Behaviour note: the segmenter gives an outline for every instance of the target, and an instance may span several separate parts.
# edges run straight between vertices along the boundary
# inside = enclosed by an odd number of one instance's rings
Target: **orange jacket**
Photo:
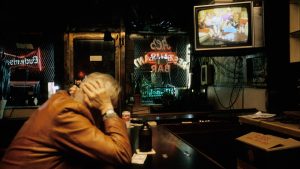
[[[119,117],[111,117],[104,121],[103,127],[103,131],[100,130],[90,110],[83,105],[75,101],[64,91],[59,91],[50,98],[33,113],[20,130],[8,148],[0,164],[0,169],[48,169],[85,168],[93,166],[92,163],[97,163],[97,168],[102,168],[99,166],[106,164],[130,164],[132,155],[130,142],[128,136],[126,125]]]

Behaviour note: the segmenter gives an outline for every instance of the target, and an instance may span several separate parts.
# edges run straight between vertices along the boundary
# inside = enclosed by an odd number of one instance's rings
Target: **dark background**
[[[17,39],[26,39],[43,37],[45,39],[53,39],[55,42],[55,62],[61,62],[63,57],[63,32],[103,32],[108,30],[114,32],[119,32],[121,28],[125,28],[127,34],[141,31],[148,32],[174,32],[183,31],[188,33],[192,44],[193,36],[193,5],[209,4],[211,1],[207,0],[203,1],[195,0],[179,2],[170,0],[154,0],[150,1],[132,0],[117,1],[109,0],[95,0],[75,1],[71,0],[59,1],[45,1],[29,0],[25,1],[11,0],[0,0],[0,43],[8,43]],[[265,46],[261,50],[265,55],[268,61],[267,71],[268,109],[275,111],[280,111],[287,108],[294,108],[296,104],[294,100],[298,97],[295,93],[297,80],[299,77],[299,64],[289,64],[289,1],[280,1],[264,0],[264,17],[265,39]],[[202,56],[202,53],[192,51],[192,57],[197,58]],[[63,73],[55,74],[55,80],[63,79]],[[64,69],[61,63],[55,67],[60,73]],[[220,51],[224,56],[230,55],[232,51],[226,52]],[[252,52],[243,50],[241,51],[234,51],[242,54]],[[208,53],[207,56],[218,54],[215,50],[213,53]],[[254,1],[257,3],[262,1]]]

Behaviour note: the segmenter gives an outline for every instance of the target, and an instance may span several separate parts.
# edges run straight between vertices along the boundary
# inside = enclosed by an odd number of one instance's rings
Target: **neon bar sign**
[[[181,58],[178,57],[176,53],[171,51],[172,48],[169,45],[166,40],[166,37],[165,37],[161,40],[154,38],[152,42],[150,43],[150,47],[152,51],[147,52],[145,55],[138,58],[134,59],[134,65],[139,68],[141,66],[145,64],[151,64],[151,71],[154,72],[170,72],[170,65],[173,64],[178,66],[183,69],[187,69],[188,65],[188,63]]]
[[[35,50],[26,55],[24,55],[18,56],[6,53],[4,53],[4,55],[9,66],[14,67],[24,67],[37,68],[41,71],[42,70],[41,59],[41,55],[40,48],[39,48]]]
[[[177,63],[178,61],[178,57],[177,57],[175,52],[159,52],[153,51],[155,52],[149,52],[144,56],[145,58],[145,62],[151,64],[155,64],[161,60],[166,60],[168,64],[173,63]]]
[[[160,100],[164,93],[168,93],[174,95],[175,95],[175,88],[171,87],[156,87],[152,88],[148,88],[147,90],[142,91],[142,103],[145,104],[153,104],[153,103],[155,99]]]
[[[154,88],[149,88],[148,90],[142,91],[142,96],[145,97],[160,97],[165,93],[169,93],[173,95],[175,95],[175,88],[167,87],[156,87]]]

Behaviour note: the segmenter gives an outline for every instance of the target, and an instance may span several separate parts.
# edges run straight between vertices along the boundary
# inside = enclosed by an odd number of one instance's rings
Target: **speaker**
[[[210,64],[206,64],[208,65],[201,65],[201,85],[211,85],[213,84],[214,76],[214,66]]]

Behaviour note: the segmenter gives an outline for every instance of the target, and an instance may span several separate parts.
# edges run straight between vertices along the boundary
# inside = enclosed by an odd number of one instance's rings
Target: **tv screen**
[[[241,48],[246,48],[253,47],[253,43],[252,14],[253,5],[251,1],[242,2],[229,3],[206,5],[194,6],[194,18],[195,40],[195,51],[208,50],[226,49]]]

